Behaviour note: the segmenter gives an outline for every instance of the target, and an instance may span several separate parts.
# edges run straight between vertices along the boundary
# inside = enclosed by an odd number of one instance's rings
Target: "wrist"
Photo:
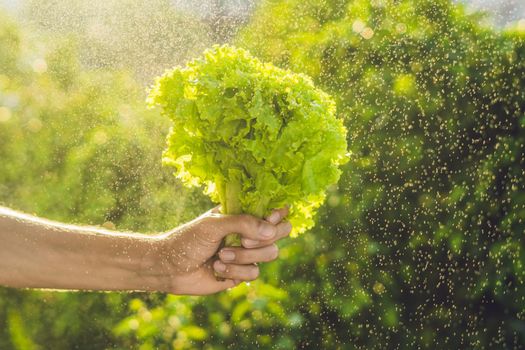
[[[172,269],[169,261],[170,233],[166,233],[153,236],[148,236],[144,243],[143,253],[140,257],[140,266],[138,274],[138,282],[140,286],[140,290],[177,294],[175,290],[175,271]]]
[[[133,291],[163,291],[163,277],[162,270],[159,266],[162,259],[162,253],[160,250],[162,246],[161,238],[157,235],[148,235],[132,233],[127,233],[126,236],[103,236],[111,240],[105,242],[104,246],[94,250],[98,253],[90,256],[91,262],[87,265],[100,266],[97,274],[101,285],[111,286],[110,290]]]
[[[138,288],[139,290],[164,292],[168,291],[168,274],[165,267],[166,251],[166,238],[162,235],[155,235],[153,236],[149,236],[141,242],[142,247],[139,251],[139,255],[137,258],[139,262],[138,270],[136,272]]]

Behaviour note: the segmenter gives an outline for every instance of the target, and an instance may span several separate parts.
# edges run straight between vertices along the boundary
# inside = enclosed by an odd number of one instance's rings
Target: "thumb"
[[[244,238],[258,241],[271,239],[277,235],[277,227],[271,223],[262,219],[257,218],[251,215],[244,214],[238,215],[230,215],[214,214],[203,218],[202,223],[203,226],[201,231],[206,238],[214,242],[220,242],[226,235],[233,233],[238,233]]]

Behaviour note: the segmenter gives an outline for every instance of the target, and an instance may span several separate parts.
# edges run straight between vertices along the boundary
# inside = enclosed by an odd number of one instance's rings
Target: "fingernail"
[[[219,272],[224,272],[226,269],[226,265],[223,263],[219,261],[217,261],[214,265],[215,270]]]
[[[261,230],[260,235],[265,238],[270,238],[274,236],[275,232],[274,227],[270,225],[263,225],[262,229]]]
[[[227,250],[222,250],[220,254],[221,259],[227,261],[231,261],[235,259],[235,254],[233,251]]]
[[[259,241],[249,239],[245,239],[244,241],[244,245],[248,247],[252,247],[257,245],[258,243],[259,245]]]
[[[267,221],[271,222],[273,224],[277,224],[280,220],[280,215],[278,211],[273,211],[269,217],[268,215]]]
[[[291,232],[292,228],[292,224],[289,222],[288,221],[285,225],[286,229],[286,232],[289,234]]]

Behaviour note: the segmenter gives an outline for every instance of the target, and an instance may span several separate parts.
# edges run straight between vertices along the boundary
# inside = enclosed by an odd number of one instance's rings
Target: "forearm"
[[[148,272],[153,270],[151,257],[155,254],[160,236],[150,236],[132,233],[113,232],[98,228],[67,225],[46,220],[39,219],[0,207],[0,285],[25,288],[75,289],[98,290],[159,290],[158,278]]]

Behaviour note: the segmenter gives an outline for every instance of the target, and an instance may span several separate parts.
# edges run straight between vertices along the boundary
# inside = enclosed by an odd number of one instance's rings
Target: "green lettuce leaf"
[[[204,186],[205,193],[221,204],[223,212],[229,214],[248,213],[262,218],[273,209],[290,205],[289,219],[293,226],[293,235],[303,232],[314,225],[314,214],[324,200],[327,187],[338,182],[341,172],[338,168],[348,160],[347,153],[346,131],[342,121],[335,116],[335,104],[331,97],[314,86],[310,78],[303,74],[298,74],[261,62],[242,49],[225,45],[214,47],[204,52],[203,56],[190,62],[184,67],[176,67],[157,79],[149,94],[148,105],[161,107],[163,113],[173,121],[163,156],[163,163],[176,168],[175,174],[186,186]]]

